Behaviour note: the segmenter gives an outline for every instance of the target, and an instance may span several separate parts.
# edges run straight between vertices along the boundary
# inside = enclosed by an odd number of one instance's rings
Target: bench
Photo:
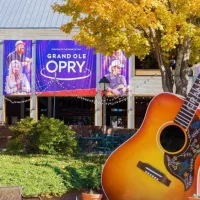
[[[0,186],[0,200],[17,200],[30,199],[34,199],[43,200],[39,197],[37,196],[33,197],[35,196],[29,197],[25,197],[23,196],[21,187],[17,186]]]

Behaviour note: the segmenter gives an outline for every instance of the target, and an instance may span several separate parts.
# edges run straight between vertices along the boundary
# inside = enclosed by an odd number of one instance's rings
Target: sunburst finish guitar
[[[110,155],[105,164],[102,173],[102,184],[104,192],[109,200],[186,200],[196,192],[197,178],[198,169],[200,166],[200,119],[200,111],[198,108],[200,101],[200,75],[199,75],[189,93],[185,99],[170,93],[161,93],[152,100],[149,105],[143,122],[136,134],[118,148]]]

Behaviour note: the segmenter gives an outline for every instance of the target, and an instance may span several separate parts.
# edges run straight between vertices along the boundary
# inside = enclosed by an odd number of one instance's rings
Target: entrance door
[[[24,117],[30,116],[30,98],[28,97],[6,97],[6,101],[5,105],[6,109],[6,124],[9,125],[15,124],[16,122],[20,121],[21,118],[26,118]]]

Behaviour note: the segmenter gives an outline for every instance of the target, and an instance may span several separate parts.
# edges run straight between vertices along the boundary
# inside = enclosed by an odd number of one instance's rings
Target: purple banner
[[[129,81],[129,59],[125,57],[125,55],[121,50],[117,50],[119,51],[114,52],[112,56],[101,56],[101,77],[105,76],[110,82],[110,86],[107,91],[107,95],[115,95],[119,96],[124,95],[128,95]]]
[[[53,92],[56,91],[56,95],[93,95],[94,90],[96,90],[96,56],[94,53],[94,49],[88,49],[84,46],[80,45],[76,42],[71,40],[37,40],[36,43],[36,92],[39,92],[45,95],[53,95]]]
[[[31,92],[31,82],[32,60],[32,41],[30,40],[4,40],[4,45],[3,66],[3,77],[4,89],[3,94],[6,95],[29,95]]]

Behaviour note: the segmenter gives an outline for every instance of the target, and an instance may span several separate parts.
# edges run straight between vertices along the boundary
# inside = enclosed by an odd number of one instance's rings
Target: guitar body
[[[149,105],[143,122],[137,133],[113,152],[109,157],[106,162],[102,172],[102,185],[105,193],[109,200],[186,200],[196,192],[197,175],[200,164],[199,147],[200,137],[192,135],[192,132],[196,130],[197,127],[200,128],[199,121],[200,112],[198,109],[195,114],[196,120],[193,125],[196,123],[196,127],[188,131],[175,123],[174,120],[181,107],[183,104],[184,100],[174,94],[166,93],[162,93],[154,98]],[[161,140],[164,130],[169,127],[178,127],[186,139],[185,140],[180,148],[173,153],[166,151],[163,147]],[[165,142],[170,143],[170,141]]]

